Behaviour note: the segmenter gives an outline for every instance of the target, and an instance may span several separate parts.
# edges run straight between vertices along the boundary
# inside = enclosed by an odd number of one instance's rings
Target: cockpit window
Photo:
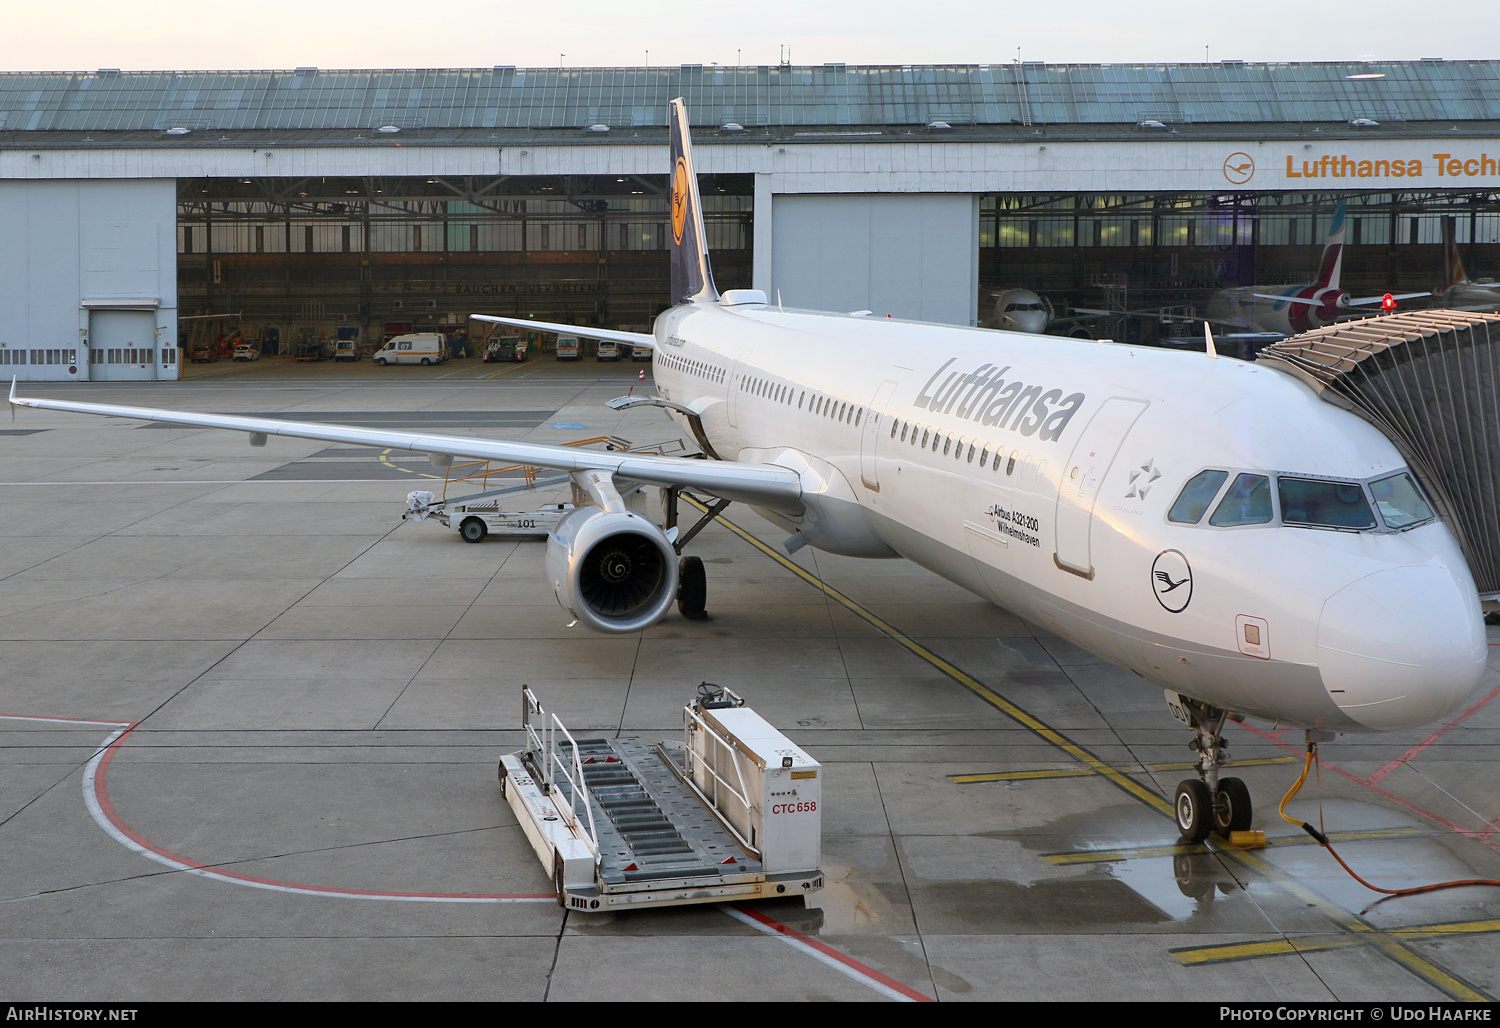
[[[1359,483],[1340,482],[1279,476],[1278,483],[1283,523],[1297,525],[1360,530],[1374,528],[1377,524]]]
[[[1434,514],[1408,473],[1401,472],[1370,483],[1370,491],[1382,519],[1388,528],[1399,529],[1431,519]]]
[[[1197,525],[1228,475],[1226,471],[1209,470],[1201,472],[1188,481],[1169,511],[1168,519],[1173,522]]]
[[[1209,524],[1218,527],[1230,527],[1252,524],[1268,523],[1272,516],[1272,509],[1268,476],[1239,474],[1209,519]]]

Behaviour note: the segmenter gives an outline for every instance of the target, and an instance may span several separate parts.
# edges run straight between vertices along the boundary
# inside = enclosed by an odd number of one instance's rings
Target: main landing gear
[[[701,621],[710,620],[706,610],[706,575],[702,558],[694,556],[684,556],[679,559],[679,586],[677,596],[677,606],[682,616],[688,620]],[[730,501],[721,499],[709,504],[702,518],[685,532],[670,536],[676,551],[680,554],[684,546],[729,505]],[[666,530],[670,533],[678,527],[678,505],[680,490],[663,488],[663,499]]]
[[[1240,779],[1232,777],[1220,778],[1220,769],[1230,763],[1222,731],[1226,720],[1239,718],[1222,709],[1168,691],[1168,702],[1173,714],[1198,733],[1188,746],[1199,754],[1198,778],[1184,780],[1178,784],[1174,798],[1174,812],[1177,825],[1185,842],[1202,843],[1212,831],[1226,838],[1233,832],[1250,830],[1252,806],[1249,790]]]

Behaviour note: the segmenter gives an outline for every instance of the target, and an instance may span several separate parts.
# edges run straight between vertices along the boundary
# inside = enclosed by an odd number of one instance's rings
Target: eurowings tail
[[[1338,201],[1321,260],[1316,284],[1321,289],[1326,287],[1338,290],[1340,276],[1346,217],[1346,202],[1342,199]]]
[[[717,301],[719,296],[712,277],[698,183],[693,164],[687,109],[683,98],[670,101],[671,209],[671,271],[672,303]]]

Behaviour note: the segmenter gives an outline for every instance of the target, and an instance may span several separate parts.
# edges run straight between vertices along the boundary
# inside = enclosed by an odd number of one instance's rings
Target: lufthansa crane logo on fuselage
[[[683,238],[687,213],[688,199],[687,195],[688,189],[686,164],[684,159],[679,157],[675,167],[672,188],[672,231],[675,244],[681,245]]]
[[[1191,569],[1185,556],[1179,550],[1169,549],[1159,554],[1153,563],[1151,577],[1154,594],[1163,608],[1172,613],[1179,613],[1187,607],[1191,599],[1193,586]]]
[[[1235,152],[1227,157],[1223,164],[1223,175],[1232,184],[1238,185],[1248,183],[1253,176],[1255,169],[1253,158],[1244,152]]]

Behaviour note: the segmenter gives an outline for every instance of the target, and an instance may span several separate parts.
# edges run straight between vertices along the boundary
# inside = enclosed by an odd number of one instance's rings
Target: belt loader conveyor
[[[540,860],[553,878],[560,905],[583,912],[790,896],[821,889],[820,766],[729,691],[705,685],[694,704],[684,708],[684,743],[649,745],[638,739],[575,739],[555,715],[546,713],[529,688],[523,688],[523,717],[527,749],[500,758],[499,776],[503,792]]]

